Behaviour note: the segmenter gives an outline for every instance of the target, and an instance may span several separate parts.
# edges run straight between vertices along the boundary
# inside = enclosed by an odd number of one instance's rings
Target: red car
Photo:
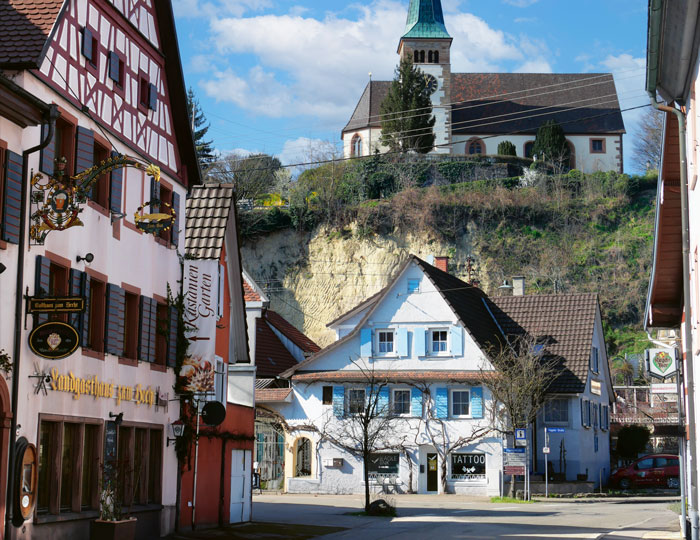
[[[677,455],[671,454],[655,454],[639,458],[628,466],[614,470],[611,476],[611,483],[623,489],[661,486],[677,490],[680,486],[679,479],[679,459]]]

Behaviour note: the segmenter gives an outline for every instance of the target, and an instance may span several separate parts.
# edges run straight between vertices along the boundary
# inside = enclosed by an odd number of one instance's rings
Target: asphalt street
[[[408,539],[502,539],[506,540],[527,539],[582,539],[615,540],[638,539],[664,540],[680,538],[678,516],[668,508],[674,498],[629,498],[594,500],[550,500],[529,504],[492,503],[486,498],[447,495],[443,496],[395,495],[388,497],[397,507],[397,518],[368,517],[351,514],[363,508],[363,499],[356,495],[265,495],[254,495],[253,518],[255,522],[320,525],[342,527],[347,530],[323,536],[324,539],[356,539],[369,540],[393,538]]]

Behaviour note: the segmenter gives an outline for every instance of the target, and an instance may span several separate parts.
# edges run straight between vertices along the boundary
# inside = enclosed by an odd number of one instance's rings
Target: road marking
[[[593,540],[599,538],[599,533],[550,533],[552,534],[544,533],[531,534],[525,533],[519,533],[521,534],[500,535],[505,537],[524,538],[543,538],[572,539],[589,539]]]

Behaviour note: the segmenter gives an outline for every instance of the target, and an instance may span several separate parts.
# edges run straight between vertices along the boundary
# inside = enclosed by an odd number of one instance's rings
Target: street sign
[[[565,432],[565,428],[551,427],[546,428],[546,429],[548,433],[563,433]]]
[[[527,429],[523,428],[515,428],[515,445],[523,447],[527,446]]]
[[[550,452],[550,447],[545,446],[545,447],[542,448],[542,453],[545,454],[549,454]]]

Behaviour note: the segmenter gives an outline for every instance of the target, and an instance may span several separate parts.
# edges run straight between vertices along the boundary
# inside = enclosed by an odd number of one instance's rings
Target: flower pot
[[[95,540],[134,540],[136,531],[136,517],[119,521],[109,521],[98,519],[91,523],[90,539]]]

